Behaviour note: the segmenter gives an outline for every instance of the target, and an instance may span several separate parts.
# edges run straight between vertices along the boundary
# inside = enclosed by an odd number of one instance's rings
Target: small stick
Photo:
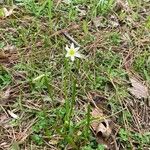
[[[118,146],[115,138],[114,135],[111,135],[112,138],[114,142],[115,150],[119,150],[119,147]]]
[[[63,33],[64,32],[68,32],[68,31],[77,29],[81,26],[74,24],[76,25],[71,25],[73,26],[66,28],[68,29],[62,29],[58,31],[57,31],[51,35],[50,34],[50,38],[54,36],[56,36]]]
[[[75,44],[76,46],[81,47],[81,45],[77,43],[73,37],[71,37],[66,31],[62,33],[64,34],[63,35],[69,40]]]
[[[62,1],[63,0],[58,0],[57,5],[56,3],[55,11],[59,5]]]

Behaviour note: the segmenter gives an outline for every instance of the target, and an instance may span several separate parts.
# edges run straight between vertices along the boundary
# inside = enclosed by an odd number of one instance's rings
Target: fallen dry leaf
[[[16,47],[12,45],[7,45],[1,49],[0,50],[0,63],[7,65],[6,64],[8,65],[6,66],[11,65],[12,65],[17,62],[18,56],[18,52]]]
[[[3,8],[4,16],[5,17],[7,17],[13,14],[13,9],[8,10],[5,8]]]
[[[99,119],[94,121],[93,121],[91,125],[94,131],[96,131],[98,126],[99,126],[99,124],[100,120],[99,122],[100,118],[103,118],[103,113],[100,109],[94,108],[91,113],[91,116],[96,119]]]
[[[92,21],[93,23],[96,28],[101,27],[103,27],[101,28],[105,27],[105,22],[103,17],[96,17],[95,19],[94,17]]]
[[[0,96],[1,100],[7,100],[10,96],[10,88],[9,88],[4,92],[0,92]]]
[[[5,114],[1,114],[0,117],[0,124],[4,122],[4,121],[8,119],[8,116],[4,113]]]
[[[109,120],[103,118],[105,118],[105,117],[102,110],[97,108],[94,108],[91,113],[91,116],[97,120],[94,120],[91,124],[92,129],[93,129],[96,134],[96,140],[99,144],[103,144],[105,148],[105,149],[109,149],[110,145],[109,141],[108,143],[108,138],[109,138],[112,132],[112,131],[109,125]]]
[[[16,50],[16,47],[13,45],[7,45],[4,47],[3,48],[4,51],[8,51],[12,52]]]
[[[96,135],[100,135],[106,138],[110,136],[111,132],[111,129],[109,125],[109,120],[103,118],[105,117],[102,111],[102,110],[96,108],[95,107],[91,113],[92,117],[98,120],[94,120],[91,125],[91,126],[96,133]],[[103,120],[100,120],[101,119]]]
[[[13,11],[15,7],[12,8],[8,10],[8,9],[4,7],[5,8],[1,8],[0,11],[0,18],[4,19],[5,18],[13,14]]]
[[[76,6],[76,10],[77,10],[80,17],[85,16],[87,13],[87,8],[81,5],[77,5],[79,6]]]
[[[109,121],[107,120],[103,120],[105,121],[101,122],[97,128],[97,132],[96,130],[97,134],[101,133],[99,134],[106,138],[108,138],[111,134],[111,129],[109,125]]]
[[[6,54],[1,50],[0,51],[0,59],[4,59],[8,58]]]
[[[132,87],[130,88],[128,88],[129,92],[137,98],[139,99],[144,98],[148,98],[148,94],[149,96],[148,92],[148,88],[142,83],[140,83],[142,82],[138,80],[134,77],[130,77],[130,81],[132,85]]]
[[[123,11],[129,12],[130,10],[130,9],[128,1],[116,0],[116,11],[119,10],[125,10]]]
[[[118,27],[119,25],[119,20],[117,16],[113,15],[111,15],[108,21],[108,26],[111,27]]]

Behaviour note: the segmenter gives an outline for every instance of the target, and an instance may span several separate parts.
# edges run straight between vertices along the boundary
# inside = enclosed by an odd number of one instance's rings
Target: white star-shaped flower
[[[76,49],[73,43],[72,42],[70,49],[67,44],[66,47],[67,48],[65,48],[67,52],[66,57],[70,57],[73,62],[75,59],[75,57],[82,58],[83,58],[83,55],[78,52],[80,51],[78,51],[80,47],[76,47]]]

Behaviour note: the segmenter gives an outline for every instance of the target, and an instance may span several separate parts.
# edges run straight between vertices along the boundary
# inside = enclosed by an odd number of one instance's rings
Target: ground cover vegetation
[[[150,80],[150,0],[48,0],[2,0],[0,3],[0,149],[5,150],[67,150],[71,149],[76,150],[102,150],[106,149],[115,150],[148,150],[150,146],[150,98],[149,94]]]

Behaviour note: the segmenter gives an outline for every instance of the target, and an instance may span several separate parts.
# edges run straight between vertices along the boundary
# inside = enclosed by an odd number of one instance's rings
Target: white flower
[[[76,47],[76,49],[73,43],[72,42],[70,49],[67,44],[66,47],[67,48],[65,48],[67,52],[66,57],[70,57],[73,62],[75,59],[75,57],[82,58],[83,58],[83,55],[79,53],[78,49],[79,51],[79,47]]]

